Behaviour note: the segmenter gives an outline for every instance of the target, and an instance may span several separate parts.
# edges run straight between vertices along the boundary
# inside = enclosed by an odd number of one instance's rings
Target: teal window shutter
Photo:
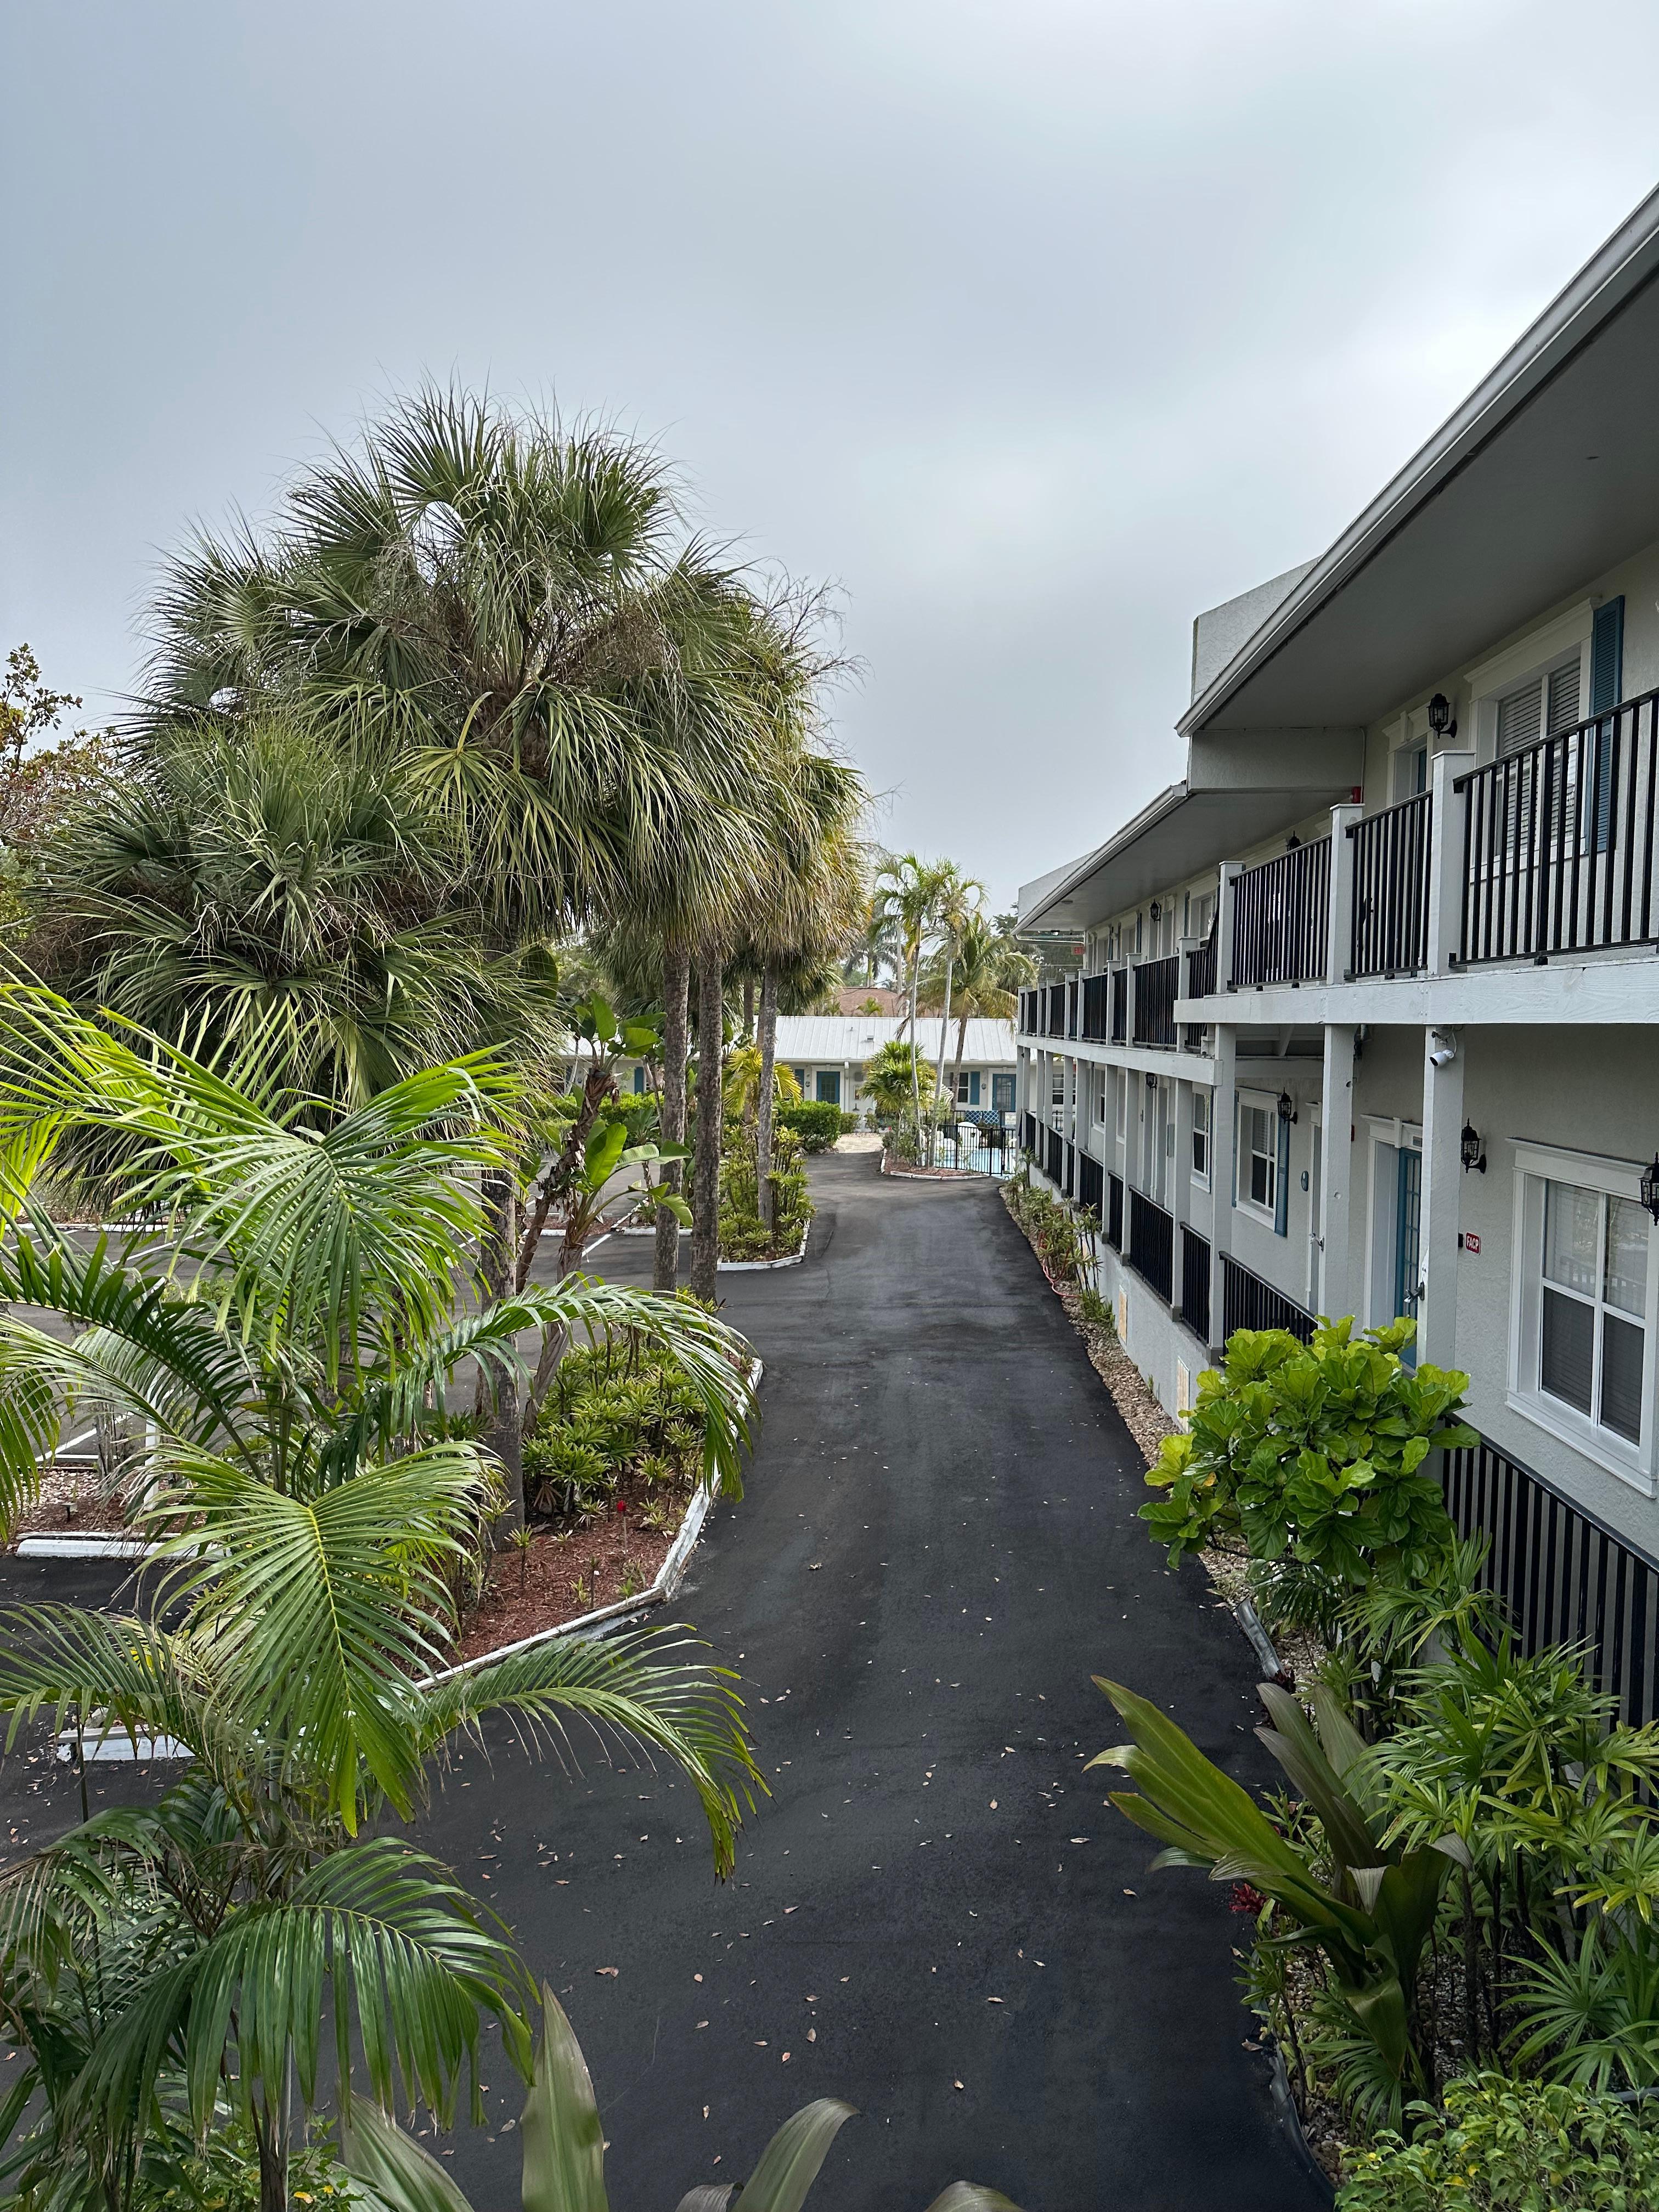
[[[969,1071],[969,1090],[968,1104],[975,1108],[981,1104],[981,1075],[979,1070]]]
[[[1609,714],[1620,702],[1622,689],[1622,640],[1625,602],[1622,595],[1595,608],[1593,617],[1589,707],[1592,715]],[[1605,853],[1610,846],[1613,810],[1614,721],[1604,722],[1596,733],[1595,762],[1595,850]]]
[[[1278,1121],[1278,1137],[1275,1206],[1275,1233],[1282,1238],[1287,1235],[1290,1133],[1290,1121],[1282,1118]]]
[[[1590,713],[1596,715],[1608,711],[1620,703],[1622,690],[1622,642],[1625,603],[1622,594],[1594,610],[1590,682]]]

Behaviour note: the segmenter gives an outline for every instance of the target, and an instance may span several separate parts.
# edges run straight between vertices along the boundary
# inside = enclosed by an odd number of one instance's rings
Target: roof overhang
[[[1023,889],[1018,925],[1021,933],[1079,934],[1113,915],[1203,872],[1318,810],[1351,797],[1351,781],[1322,788],[1310,787],[1191,790],[1184,781],[1170,787],[1111,839],[1068,867]]]
[[[1434,436],[1313,568],[1195,702],[1177,726],[1185,736],[1370,724],[1659,535],[1659,418],[1654,368],[1659,345],[1659,191],[1644,202]]]

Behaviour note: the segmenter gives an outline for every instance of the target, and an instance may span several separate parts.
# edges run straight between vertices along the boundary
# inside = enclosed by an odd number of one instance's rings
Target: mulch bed
[[[461,1641],[456,1658],[470,1660],[562,1624],[649,1587],[660,1570],[679,1528],[663,1533],[644,1528],[636,1519],[641,1500],[623,1494],[626,1513],[610,1512],[578,1523],[541,1524],[526,1553],[509,1546],[493,1558],[483,1600]]]
[[[127,1507],[122,1495],[101,1492],[99,1474],[90,1468],[52,1466],[42,1473],[37,1500],[18,1516],[12,1531],[14,1540],[20,1534],[113,1534],[128,1528]]]

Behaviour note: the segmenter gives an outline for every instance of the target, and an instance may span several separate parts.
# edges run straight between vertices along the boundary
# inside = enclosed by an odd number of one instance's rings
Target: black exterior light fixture
[[[1656,1223],[1659,1223],[1659,1152],[1656,1152],[1653,1164],[1642,1172],[1639,1187],[1640,1202]]]
[[[1282,1091],[1277,1100],[1277,1110],[1279,1120],[1284,1123],[1294,1124],[1297,1118],[1293,1103],[1287,1091]]]
[[[1470,1122],[1466,1122],[1461,1133],[1461,1151],[1462,1164],[1466,1171],[1474,1170],[1483,1174],[1486,1172],[1487,1162],[1480,1135]],[[1656,1182],[1656,1194],[1659,1197],[1659,1182]]]
[[[1437,737],[1455,738],[1458,725],[1451,714],[1450,703],[1443,693],[1437,692],[1428,702],[1426,711],[1430,726]]]

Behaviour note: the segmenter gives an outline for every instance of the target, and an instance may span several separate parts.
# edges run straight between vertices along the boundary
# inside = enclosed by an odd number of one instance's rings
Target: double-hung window
[[[1541,1425],[1613,1470],[1648,1486],[1652,1462],[1656,1275],[1650,1249],[1654,1227],[1636,1192],[1640,1170],[1612,1162],[1518,1146],[1516,1263],[1510,1385],[1511,1402]]]
[[[1195,1085],[1192,1093],[1192,1174],[1200,1182],[1208,1183],[1210,1171],[1210,1142],[1211,1092]]]
[[[1238,1105],[1237,1193],[1240,1207],[1276,1222],[1279,1195],[1279,1137],[1277,1109],[1273,1103],[1240,1093]]]
[[[1051,1105],[1057,1107],[1063,1106],[1065,1100],[1065,1079],[1064,1061],[1060,1055],[1052,1055],[1050,1060],[1051,1075]]]

